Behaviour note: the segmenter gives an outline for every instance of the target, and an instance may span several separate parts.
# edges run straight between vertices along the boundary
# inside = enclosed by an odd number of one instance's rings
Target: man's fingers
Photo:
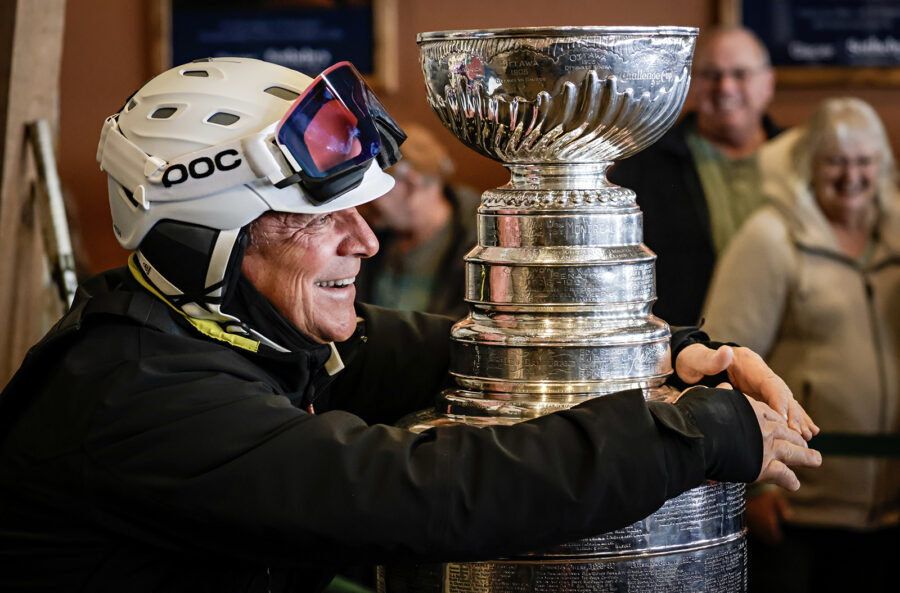
[[[734,349],[735,364],[729,369],[729,376],[738,389],[763,401],[788,420],[790,402],[794,399],[790,390],[784,381],[770,369],[763,359],[756,352],[744,347],[739,347]]]
[[[763,400],[786,419],[790,420],[789,415],[790,404],[793,400],[793,396],[785,382],[772,372],[768,371],[760,382],[758,390]],[[796,427],[799,432],[799,425]]]
[[[789,490],[799,489],[799,481],[789,466],[816,467],[821,464],[821,454],[817,451],[808,448],[806,440],[801,433],[791,428],[786,419],[765,404],[748,397],[759,422],[763,440],[764,451],[763,456],[763,467],[758,479],[762,481],[777,484]]]
[[[692,344],[681,351],[676,360],[676,372],[681,379],[689,384],[697,382],[705,376],[715,375],[727,369],[734,357],[733,349],[728,346],[721,346],[715,351],[701,344]]]
[[[734,348],[735,363],[728,369],[729,377],[737,389],[766,403],[776,411],[784,416],[790,426],[808,440],[820,431],[810,417],[794,398],[792,392],[785,382],[768,367],[759,355],[746,347]]]
[[[783,441],[804,449],[808,448],[807,442],[800,434],[789,427],[782,419],[781,423],[773,423],[771,431],[774,438],[777,440]]]
[[[733,349],[730,346],[724,345],[712,352],[712,355],[707,359],[708,363],[708,372],[704,374],[711,375],[715,375],[724,371],[731,365],[734,355]]]
[[[818,432],[818,428],[813,422],[796,400],[791,402],[789,409],[789,425],[800,433],[806,441],[810,439]]]
[[[812,427],[807,423],[805,418],[798,412],[802,410],[796,402],[792,402],[789,404],[788,423],[790,427],[798,432],[805,440],[809,440],[812,436]]]
[[[801,447],[794,445],[790,447],[791,454],[786,462],[789,465],[799,465],[805,467],[819,467],[822,463],[822,454],[814,449],[810,449],[805,446]]]
[[[802,419],[802,423],[807,429],[809,433],[809,438],[804,433],[804,436],[807,440],[821,431],[808,414],[796,400],[792,400],[792,414],[793,414]]]
[[[759,355],[748,348],[723,346],[714,351],[701,344],[693,344],[683,349],[676,360],[676,370],[679,377],[687,383],[695,383],[705,376],[712,376],[726,370],[729,378],[728,384],[723,383],[718,387],[736,389],[767,405],[772,410],[765,413],[764,417],[767,421],[784,423],[807,441],[819,432],[818,428],[796,400],[787,384],[773,372]]]
[[[820,453],[816,450],[807,448],[805,442],[802,446],[786,440],[776,439],[773,446],[774,452],[774,458],[790,466],[817,467],[821,465],[822,458]]]
[[[786,465],[777,459],[772,459],[766,466],[761,473],[758,480],[778,485],[790,491],[795,491],[800,488],[800,483],[794,472]]]

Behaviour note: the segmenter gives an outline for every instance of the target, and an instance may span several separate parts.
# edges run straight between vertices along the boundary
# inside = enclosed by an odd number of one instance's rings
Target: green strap
[[[861,457],[900,458],[900,434],[863,434],[841,433],[820,433],[809,441],[810,448],[816,449],[824,455],[835,456],[839,455]]]

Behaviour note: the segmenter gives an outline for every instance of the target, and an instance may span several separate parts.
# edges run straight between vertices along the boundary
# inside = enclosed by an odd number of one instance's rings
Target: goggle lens
[[[356,165],[364,163],[377,156],[381,148],[380,136],[370,116],[363,88],[364,83],[353,67],[348,62],[341,62],[323,72],[297,100],[279,124],[277,139],[291,153],[306,175],[315,178],[323,178]]]
[[[334,100],[322,106],[315,114],[307,125],[303,137],[304,143],[318,172],[325,172],[333,169],[362,154],[362,145],[359,139],[358,119],[338,101]]]

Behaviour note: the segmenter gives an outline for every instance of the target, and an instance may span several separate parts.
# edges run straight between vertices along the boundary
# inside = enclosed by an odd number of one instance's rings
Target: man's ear
[[[765,85],[767,93],[766,105],[768,106],[774,98],[776,83],[776,76],[774,68],[770,66],[762,73],[763,80],[761,84]]]
[[[241,230],[238,239],[239,257],[240,255],[242,261],[244,255],[255,253],[258,249],[258,232],[255,226],[258,219],[257,219],[244,226]]]

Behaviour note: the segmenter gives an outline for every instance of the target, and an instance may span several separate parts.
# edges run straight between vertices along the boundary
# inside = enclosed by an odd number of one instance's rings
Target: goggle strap
[[[395,136],[394,128],[382,124],[377,117],[374,119],[381,141],[381,149],[376,157],[380,167],[384,170],[394,165],[400,160],[401,156],[400,145],[406,140],[406,136],[402,131],[400,137]]]
[[[275,156],[276,151],[281,158],[285,158],[277,146],[271,133],[255,134],[241,139],[242,152],[247,158],[248,163],[258,178],[266,178],[273,184],[289,173],[290,169],[286,170],[281,166]]]
[[[274,186],[278,189],[283,189],[297,183],[301,182],[302,178],[299,173],[293,173],[293,174],[285,178],[280,181],[274,183]]]
[[[132,193],[142,184],[146,185],[147,181],[144,172],[149,156],[126,138],[118,128],[115,116],[110,116],[106,121],[101,133],[101,138],[98,146],[97,159],[101,169],[112,175],[114,179]]]

